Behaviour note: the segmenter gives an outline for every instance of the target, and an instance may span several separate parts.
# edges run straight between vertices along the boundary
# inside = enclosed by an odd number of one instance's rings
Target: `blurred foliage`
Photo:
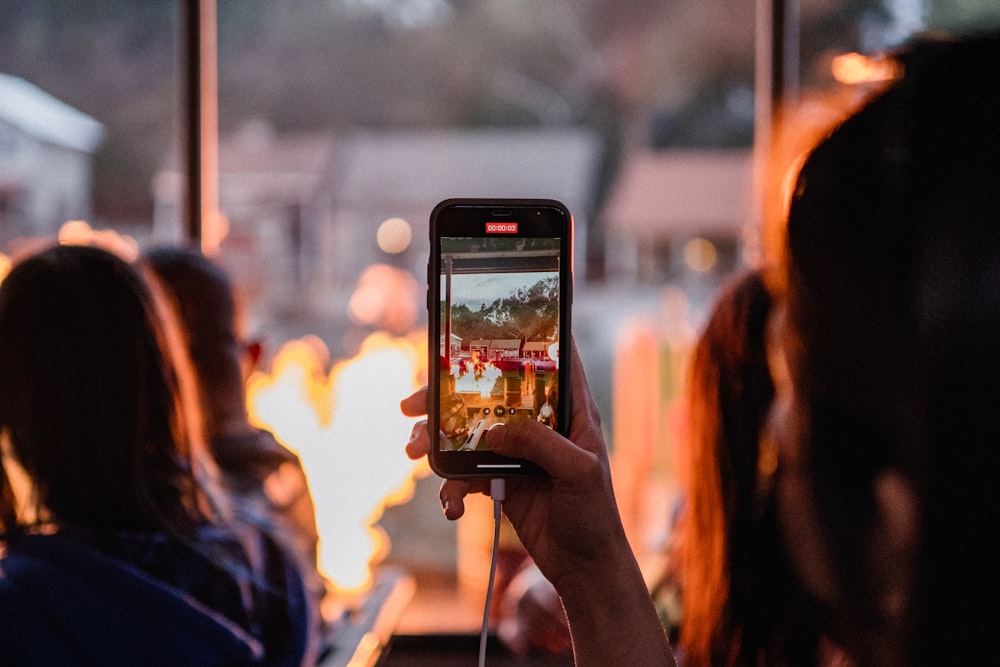
[[[553,341],[558,339],[558,293],[559,287],[558,276],[551,276],[532,285],[519,288],[508,296],[495,300],[489,305],[481,304],[477,311],[464,304],[456,304],[451,307],[451,332],[466,340],[485,339],[521,338],[531,341]]]

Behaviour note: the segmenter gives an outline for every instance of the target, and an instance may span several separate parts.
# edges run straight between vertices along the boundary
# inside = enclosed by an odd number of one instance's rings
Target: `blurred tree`
[[[659,143],[746,143],[745,115],[728,116],[753,82],[754,3],[743,0],[365,0],[218,0],[220,103],[220,129],[232,130],[251,118],[266,118],[280,130],[372,126],[444,126],[582,124],[597,128],[607,138],[612,164],[617,149]],[[0,3],[0,71],[24,77],[109,126],[109,139],[97,159],[95,205],[98,216],[110,224],[147,223],[151,217],[150,178],[169,152],[178,128],[179,71],[178,36],[179,1],[115,0],[36,0]],[[887,0],[801,0],[803,81],[823,83],[827,53],[861,49],[885,21]],[[928,12],[932,25],[963,26],[988,13],[996,23],[995,0],[930,1]],[[715,132],[710,126],[730,121],[736,125]]]
[[[531,285],[519,289],[507,296],[496,300],[489,305],[481,304],[477,311],[464,304],[454,304],[451,313],[452,332],[464,339],[495,339],[556,340],[558,320],[558,276],[551,276]]]
[[[172,3],[131,0],[33,0],[29,2],[3,2],[0,6],[0,71],[22,77],[105,124],[109,132],[95,163],[95,210],[100,217],[124,224],[150,221],[150,177],[168,147],[176,111],[174,10]]]

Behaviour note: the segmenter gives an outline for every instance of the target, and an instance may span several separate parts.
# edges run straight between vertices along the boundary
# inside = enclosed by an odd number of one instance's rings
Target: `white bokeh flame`
[[[427,356],[424,332],[405,338],[396,338],[382,332],[369,335],[354,358],[337,363],[329,372],[325,372],[325,349],[317,349],[316,339],[293,341],[283,346],[274,360],[271,373],[256,373],[248,384],[248,404],[254,421],[271,432],[301,457],[315,502],[317,527],[320,535],[319,565],[338,590],[356,593],[371,585],[373,567],[387,555],[390,543],[376,523],[386,506],[404,502],[412,496],[415,476],[426,472],[426,463],[416,464],[406,458],[402,448],[409,436],[413,420],[400,414],[399,401],[417,389]]]
[[[455,391],[462,393],[479,393],[481,397],[486,398],[490,396],[497,380],[502,374],[501,370],[488,361],[477,364],[474,359],[457,360],[451,365],[450,373],[456,379]]]

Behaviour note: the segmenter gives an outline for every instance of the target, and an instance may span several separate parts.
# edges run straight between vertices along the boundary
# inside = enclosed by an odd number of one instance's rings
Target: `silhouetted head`
[[[213,436],[230,428],[227,424],[243,424],[246,420],[244,405],[244,380],[261,352],[255,341],[244,341],[242,315],[233,283],[223,268],[194,248],[166,246],[152,249],[144,253],[143,260],[159,281],[179,318],[187,345],[187,350],[197,375],[207,434]]]
[[[14,459],[33,481],[34,496],[26,514],[62,526],[72,526],[100,532],[159,529],[185,531],[201,519],[202,502],[192,469],[192,434],[185,410],[180,366],[174,364],[167,325],[147,284],[131,265],[106,251],[91,247],[55,246],[19,261],[0,285],[0,426],[5,452],[4,471]],[[10,506],[6,506],[4,520],[9,526],[15,522]]]
[[[760,270],[734,276],[718,295],[708,321],[694,349],[687,383],[690,435],[686,442],[683,470],[685,505],[679,528],[684,617],[681,626],[680,645],[690,665],[743,664],[793,665],[814,663],[818,628],[790,570],[773,501],[758,474],[759,439],[775,394],[767,363],[766,332],[772,301]]]
[[[837,634],[865,663],[965,663],[990,652],[1000,584],[1000,551],[991,538],[1000,509],[1000,437],[1000,95],[996,94],[1000,41],[996,36],[918,44],[900,56],[903,76],[819,143],[802,167],[789,209],[787,298],[782,341],[788,374],[779,384],[778,436],[782,443],[784,508],[805,581],[831,612]]]

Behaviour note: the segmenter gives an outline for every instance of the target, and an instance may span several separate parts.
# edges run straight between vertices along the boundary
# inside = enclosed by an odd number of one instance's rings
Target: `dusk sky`
[[[481,304],[489,305],[497,299],[509,296],[519,288],[530,286],[549,277],[558,276],[558,272],[534,272],[530,273],[486,274],[461,274],[452,276],[452,300],[454,304],[463,304],[474,310],[478,310]],[[442,277],[441,294],[444,295],[444,281]]]

